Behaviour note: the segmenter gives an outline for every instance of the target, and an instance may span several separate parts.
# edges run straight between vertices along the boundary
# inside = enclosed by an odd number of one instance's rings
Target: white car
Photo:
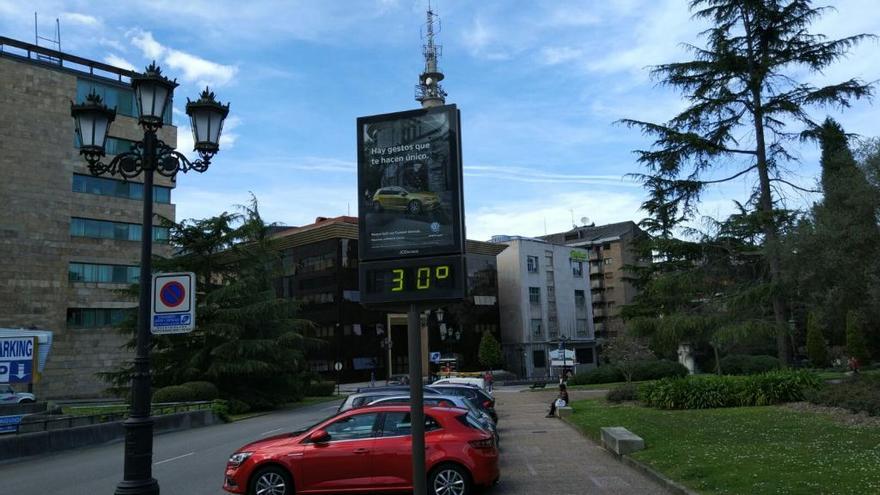
[[[483,378],[463,377],[451,377],[447,378],[443,378],[436,381],[429,385],[457,384],[461,384],[474,386],[479,388],[487,392],[486,382]]]
[[[35,395],[31,393],[21,392],[15,392],[9,384],[0,385],[0,404],[7,404],[30,403],[35,402]]]

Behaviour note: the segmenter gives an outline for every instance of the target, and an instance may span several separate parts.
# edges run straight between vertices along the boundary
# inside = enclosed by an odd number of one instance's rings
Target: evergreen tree
[[[480,364],[489,369],[495,369],[503,365],[503,358],[501,346],[497,339],[488,331],[483,333],[479,346],[479,350],[478,357]]]
[[[856,311],[851,311],[847,314],[846,321],[846,349],[849,356],[857,358],[862,364],[867,363],[870,356],[868,352],[864,334],[864,328],[865,322],[861,314]]]
[[[779,199],[773,184],[791,184],[781,176],[780,165],[793,157],[784,146],[791,133],[787,127],[797,122],[811,129],[815,127],[806,110],[813,105],[848,106],[851,99],[871,96],[872,88],[856,79],[822,87],[796,81],[793,76],[799,68],[820,71],[842,58],[851,47],[869,35],[857,35],[835,40],[812,34],[807,30],[825,9],[813,7],[811,0],[691,0],[696,18],[710,22],[711,26],[705,33],[706,47],[688,46],[696,58],[691,61],[661,65],[652,72],[663,84],[679,88],[691,104],[685,111],[662,124],[633,120],[622,121],[655,137],[653,149],[638,152],[640,162],[649,169],[642,177],[652,196],[664,204],[671,202],[684,217],[694,214],[701,194],[707,186],[751,175],[757,175],[757,187],[747,206],[755,210],[760,226],[770,288],[764,291],[772,306],[778,354],[783,361],[788,360],[787,317],[779,240],[784,221],[777,209]],[[727,177],[716,179],[715,171],[739,163],[739,171]],[[750,133],[754,139],[741,139]]]
[[[827,367],[829,358],[827,345],[821,329],[819,318],[814,313],[810,313],[807,320],[807,339],[806,337],[807,354],[813,366],[820,367]]]

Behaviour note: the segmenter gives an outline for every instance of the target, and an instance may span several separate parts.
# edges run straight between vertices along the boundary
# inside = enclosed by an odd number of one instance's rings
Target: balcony
[[[590,284],[591,290],[595,291],[596,290],[602,290],[605,288],[605,284],[604,279],[597,279],[595,280],[591,280]]]

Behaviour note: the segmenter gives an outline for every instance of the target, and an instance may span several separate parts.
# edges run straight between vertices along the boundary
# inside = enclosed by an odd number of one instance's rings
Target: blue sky
[[[182,106],[207,83],[232,108],[220,152],[207,173],[182,176],[173,196],[179,219],[214,215],[257,196],[265,219],[294,226],[312,222],[316,216],[356,214],[355,119],[360,116],[417,108],[413,90],[422,67],[420,28],[424,22],[427,0],[204,1],[200,0],[106,1],[0,0],[0,34],[33,42],[33,12],[39,12],[41,34],[49,35],[60,17],[63,51],[142,70],[154,57],[168,74],[182,83],[176,92],[175,115],[181,149],[192,142]],[[663,122],[685,105],[674,91],[657,87],[644,67],[684,59],[681,42],[697,43],[702,26],[690,19],[686,0],[644,0],[570,1],[434,0],[433,5],[443,24],[437,41],[444,46],[441,63],[448,100],[461,108],[468,238],[486,239],[494,234],[541,235],[567,229],[584,216],[597,223],[642,219],[643,190],[623,175],[640,170],[631,151],[649,145],[638,132],[613,124],[623,117]],[[838,0],[812,31],[835,37],[862,32],[880,33],[880,8],[875,0]],[[871,81],[880,79],[879,44],[868,41],[823,75],[798,74],[818,83],[856,76]],[[744,200],[753,185],[754,177],[714,189],[704,197],[700,213],[717,217],[731,211],[733,200]],[[880,136],[876,107],[859,101],[845,115],[818,109],[814,115],[834,114],[850,133]],[[788,164],[789,180],[804,185],[814,184],[818,168],[815,146],[802,145],[797,163]],[[817,198],[790,190],[782,192],[792,206],[807,204]]]

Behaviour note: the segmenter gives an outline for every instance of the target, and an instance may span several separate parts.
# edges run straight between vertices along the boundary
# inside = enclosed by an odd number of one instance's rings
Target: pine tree
[[[490,332],[487,331],[483,333],[479,346],[478,361],[479,359],[480,364],[489,369],[495,369],[503,364],[503,358],[501,346],[498,341]]]
[[[829,358],[827,345],[821,329],[819,318],[813,313],[809,313],[807,323],[807,339],[806,343],[808,356],[814,367],[827,367]]]
[[[842,58],[852,46],[869,36],[862,34],[831,41],[807,30],[825,9],[812,6],[811,0],[691,0],[695,18],[711,22],[711,27],[705,33],[707,47],[689,46],[695,60],[658,66],[652,72],[663,84],[679,88],[691,105],[686,110],[662,124],[626,119],[624,123],[655,137],[652,150],[639,151],[639,160],[649,171],[641,176],[653,196],[676,206],[676,211],[685,216],[694,215],[700,196],[708,186],[752,175],[756,176],[758,185],[747,206],[756,210],[762,231],[770,289],[765,292],[772,307],[779,358],[788,360],[788,329],[779,240],[783,220],[777,210],[779,198],[773,187],[782,184],[797,187],[783,178],[780,166],[793,158],[785,146],[791,133],[787,127],[798,122],[810,130],[816,126],[807,113],[809,107],[817,105],[848,106],[851,99],[872,96],[872,87],[854,79],[820,88],[793,79],[796,70],[803,68],[818,72]],[[716,178],[715,171],[735,164],[741,165],[737,172],[725,178]],[[752,135],[753,139],[742,139],[742,135]]]
[[[856,311],[851,311],[847,314],[846,323],[846,349],[849,356],[857,358],[862,364],[866,363],[870,357],[868,352],[864,334],[864,327],[865,323],[863,317]]]

